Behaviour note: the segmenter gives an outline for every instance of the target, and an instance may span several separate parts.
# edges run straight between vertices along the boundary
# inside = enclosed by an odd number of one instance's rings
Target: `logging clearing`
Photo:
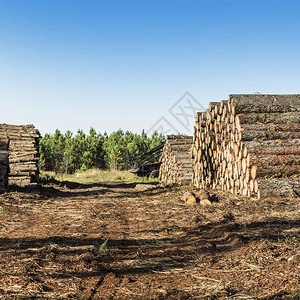
[[[175,135],[162,136],[154,135],[149,139],[144,133],[140,136],[118,131],[108,136],[97,135],[93,129],[87,137],[80,130],[74,138],[69,132],[64,136],[57,130],[54,136],[47,135],[39,145],[40,134],[32,125],[17,126],[2,124],[0,128],[0,191],[6,191],[8,184],[12,185],[8,193],[0,194],[0,298],[9,299],[33,298],[54,299],[230,299],[258,299],[280,299],[283,295],[290,299],[299,299],[299,200],[300,184],[299,177],[300,153],[299,95],[230,95],[227,101],[211,102],[207,111],[197,113],[193,136]],[[96,171],[84,173],[83,166],[113,166],[125,169],[127,154],[139,155],[151,145],[164,142],[159,176],[161,184],[143,180],[136,176],[126,179],[121,172],[100,181]],[[41,151],[43,166],[52,169],[52,176],[44,176],[37,186],[39,171],[39,147]],[[55,177],[57,171],[65,171],[65,176]],[[70,175],[77,167],[81,173]],[[257,197],[249,201],[248,196]],[[77,182],[71,181],[76,176]]]

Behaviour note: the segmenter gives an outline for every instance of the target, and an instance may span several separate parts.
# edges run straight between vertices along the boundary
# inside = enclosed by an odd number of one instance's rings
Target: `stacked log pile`
[[[38,182],[39,170],[38,164],[39,160],[39,143],[40,135],[39,131],[35,129],[34,125],[14,125],[0,124],[0,138],[5,138],[9,139],[9,170],[8,185],[14,185],[25,186],[34,183]]]
[[[228,100],[219,102],[211,102],[206,112],[201,112],[197,114],[194,130],[194,138],[192,154],[194,160],[193,169],[193,182],[197,188],[204,188],[208,186],[214,188],[220,188],[225,191],[248,196],[287,195],[290,191],[300,193],[299,175],[300,171],[300,95],[258,95],[230,95]]]
[[[8,178],[9,167],[8,164],[8,157],[9,153],[8,150],[9,140],[5,138],[0,138],[0,193],[2,193],[6,191],[7,190]]]
[[[181,185],[187,185],[192,183],[192,167],[191,150],[193,141],[193,137],[189,136],[179,135],[167,135],[165,145],[163,149],[162,158],[162,162],[160,167],[159,178],[161,183],[167,184],[171,184],[175,183]]]

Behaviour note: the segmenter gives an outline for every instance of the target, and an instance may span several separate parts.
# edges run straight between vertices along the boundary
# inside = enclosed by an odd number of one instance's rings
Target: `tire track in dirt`
[[[95,295],[98,291],[99,288],[102,284],[106,275],[106,273],[104,276],[103,274],[97,282],[96,285],[92,288],[90,292],[90,296],[86,299],[91,300],[92,300]]]

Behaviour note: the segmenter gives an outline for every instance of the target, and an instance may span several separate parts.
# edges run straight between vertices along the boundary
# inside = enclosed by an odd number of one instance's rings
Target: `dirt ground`
[[[283,198],[259,200],[247,199],[214,191],[216,201],[209,207],[185,205],[180,199],[186,188],[165,188],[154,185],[107,183],[96,184],[52,183],[43,186],[11,192],[0,196],[0,299],[300,299],[300,255],[299,245],[300,203],[299,198]]]

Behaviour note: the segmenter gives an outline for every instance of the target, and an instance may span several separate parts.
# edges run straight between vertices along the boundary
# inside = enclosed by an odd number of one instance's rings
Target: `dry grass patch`
[[[70,174],[55,174],[55,172],[45,171],[41,171],[40,177],[42,181],[67,181],[79,183],[86,183],[90,182],[94,183],[99,182],[126,182],[130,183],[137,182],[158,182],[157,178],[140,177],[131,173],[127,171],[108,170],[90,169],[85,172]]]

